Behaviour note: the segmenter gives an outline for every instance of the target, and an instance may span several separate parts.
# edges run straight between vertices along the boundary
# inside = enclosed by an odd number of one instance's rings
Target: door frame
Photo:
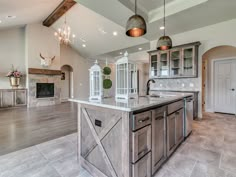
[[[212,112],[215,112],[215,64],[216,62],[225,61],[235,61],[236,63],[236,55],[235,57],[221,58],[216,59],[212,59],[211,64],[211,69],[212,67],[211,74],[211,81],[212,79],[211,89],[210,89],[213,95],[211,99],[212,105],[212,110],[213,108]],[[236,116],[236,111],[235,114]],[[209,94],[208,95],[209,97]]]

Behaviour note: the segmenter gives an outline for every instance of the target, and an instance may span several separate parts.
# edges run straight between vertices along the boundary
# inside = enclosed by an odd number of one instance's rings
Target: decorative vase
[[[12,88],[18,88],[20,84],[20,78],[13,77],[9,77],[10,84]]]

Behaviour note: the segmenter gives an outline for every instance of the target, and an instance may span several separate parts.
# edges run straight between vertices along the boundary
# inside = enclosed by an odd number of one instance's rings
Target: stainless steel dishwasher
[[[186,98],[185,99],[185,104],[184,119],[184,136],[185,138],[189,136],[189,135],[192,131],[193,115],[193,97],[191,96]]]

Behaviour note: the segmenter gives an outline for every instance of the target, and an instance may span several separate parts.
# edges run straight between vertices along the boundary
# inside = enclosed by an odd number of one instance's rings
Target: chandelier
[[[68,26],[66,19],[66,15],[65,18],[63,26],[60,28],[58,28],[57,32],[54,33],[54,34],[58,39],[60,42],[60,44],[64,44],[67,45],[72,42],[75,37],[75,34],[71,35],[71,30],[70,26]]]

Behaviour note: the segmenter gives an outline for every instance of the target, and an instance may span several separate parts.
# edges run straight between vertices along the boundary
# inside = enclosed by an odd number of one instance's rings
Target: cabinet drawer
[[[132,163],[138,162],[137,161],[151,150],[151,125],[148,126],[143,128],[138,131],[134,132],[132,132]]]
[[[151,124],[151,111],[146,111],[148,112],[145,112],[133,115],[132,124],[132,130],[134,131],[143,127],[147,125]]]
[[[141,159],[136,163],[132,165],[132,177],[151,177],[151,153],[149,153]]]
[[[181,100],[179,101],[178,101],[168,105],[168,115],[169,115],[174,112],[182,108],[183,108],[184,104],[184,102],[185,101]]]
[[[166,106],[162,106],[164,107],[160,107],[156,109],[152,110],[152,119],[157,119],[164,116],[164,114],[166,111]]]

